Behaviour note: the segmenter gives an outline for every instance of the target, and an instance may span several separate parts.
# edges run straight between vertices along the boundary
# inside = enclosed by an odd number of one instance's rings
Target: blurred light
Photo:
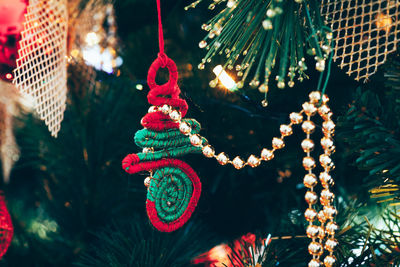
[[[387,33],[390,32],[391,28],[393,24],[393,21],[390,15],[381,13],[378,13],[376,17],[376,21],[375,23],[378,29],[382,29],[386,31]]]
[[[42,219],[38,218],[38,219],[33,220],[29,226],[28,231],[29,232],[36,234],[39,238],[46,240],[51,240],[51,236],[52,234],[57,232],[58,230],[58,225],[54,220]]]
[[[79,53],[79,50],[77,49],[73,49],[70,54],[71,56],[75,58],[78,57]]]
[[[91,47],[88,47],[82,49],[82,54],[84,59],[87,64],[96,68],[96,69],[104,71],[110,74],[115,70],[113,69],[122,65],[123,61],[121,57],[114,58],[111,51],[107,48],[106,49],[102,49],[99,45],[95,45]]]
[[[5,75],[6,79],[11,80],[13,77],[14,76],[10,73],[8,73]]]
[[[296,185],[296,189],[299,189],[297,190],[305,188],[304,184],[303,183],[299,183],[297,184]]]
[[[227,5],[228,8],[231,8],[236,7],[236,0],[228,0]]]
[[[136,84],[136,89],[138,90],[142,90],[143,89],[143,85],[141,84]]]
[[[223,86],[227,88],[228,90],[233,91],[237,90],[237,86],[233,79],[231,78],[223,68],[221,65],[217,65],[213,70],[213,71],[219,80],[223,85]]]
[[[99,38],[95,32],[89,32],[86,36],[85,40],[87,44],[87,45],[92,46],[93,46],[99,43]]]
[[[36,105],[35,100],[31,95],[27,94],[23,93],[25,94],[21,94],[20,103],[25,110],[29,112],[32,112],[34,109]]]
[[[270,244],[271,238],[271,234],[268,234],[268,235],[265,241],[265,247],[266,247]]]
[[[225,244],[220,245],[216,246],[209,251],[209,257],[210,259],[222,264],[225,264],[225,266],[232,266],[228,263],[230,262],[228,255],[229,253],[230,255],[231,249]]]

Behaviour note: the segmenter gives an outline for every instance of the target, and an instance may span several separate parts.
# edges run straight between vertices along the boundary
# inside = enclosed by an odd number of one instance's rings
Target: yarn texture
[[[195,172],[187,163],[175,158],[191,153],[201,153],[201,148],[191,145],[189,138],[180,132],[178,128],[178,123],[172,121],[170,117],[160,111],[147,113],[142,119],[141,124],[145,128],[136,132],[134,139],[137,146],[145,148],[144,152],[127,155],[122,162],[122,168],[130,174],[146,171],[151,173],[151,177],[147,195],[146,208],[149,219],[155,228],[163,232],[171,232],[181,227],[188,221],[197,205],[201,192],[201,184],[199,178]],[[150,90],[147,97],[149,104],[160,107],[166,104],[174,109],[179,111],[182,117],[186,115],[188,108],[186,101],[180,98],[180,90],[177,84],[178,74],[175,63],[164,54],[160,53],[158,57],[152,64],[149,70],[147,80]],[[160,67],[166,67],[169,72],[169,82],[159,86],[155,81],[156,74]],[[183,119],[191,128],[193,134],[199,133],[201,126],[195,119]],[[207,141],[202,139],[203,145]]]

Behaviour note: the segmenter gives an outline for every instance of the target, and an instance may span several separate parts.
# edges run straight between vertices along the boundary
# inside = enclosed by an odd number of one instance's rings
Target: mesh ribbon
[[[325,16],[327,24],[331,26],[336,40],[336,45],[333,58],[334,61],[340,61],[339,65],[342,69],[346,69],[348,75],[354,75],[357,81],[361,79],[367,80],[373,74],[377,71],[377,67],[385,62],[388,54],[395,51],[400,37],[400,1],[372,0],[323,0],[321,6],[321,15]]]
[[[34,98],[36,111],[38,112],[40,119],[44,120],[52,136],[57,136],[66,106],[67,82],[67,29],[68,23],[67,0],[30,0],[25,17],[24,29],[21,33],[20,47],[18,53],[17,67],[15,70],[15,75],[14,82],[19,90],[24,94],[30,95]]]

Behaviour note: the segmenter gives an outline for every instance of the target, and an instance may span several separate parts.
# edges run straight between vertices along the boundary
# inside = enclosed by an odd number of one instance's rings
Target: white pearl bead
[[[169,105],[165,104],[161,107],[161,111],[165,114],[169,114],[171,110],[171,107]]]
[[[181,115],[179,111],[175,110],[173,110],[169,115],[172,120],[177,121],[181,120]]]

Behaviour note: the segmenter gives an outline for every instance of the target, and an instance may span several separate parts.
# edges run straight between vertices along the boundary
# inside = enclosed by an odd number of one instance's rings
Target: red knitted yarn
[[[140,159],[139,158],[136,154],[129,154],[123,159],[122,163],[122,167],[127,173],[132,174],[137,172],[139,171],[133,172],[131,172],[131,166],[135,166],[133,165],[139,163]]]
[[[139,157],[135,154],[130,154],[123,159],[122,167],[130,174],[132,174],[143,171],[148,171],[164,167],[175,167],[181,169],[190,179],[192,183],[193,187],[193,193],[190,200],[187,208],[183,214],[176,220],[170,223],[166,223],[160,220],[160,218],[158,217],[154,202],[147,200],[146,205],[148,216],[153,225],[160,231],[165,232],[170,232],[175,230],[179,228],[185,224],[191,216],[196,207],[201,194],[201,183],[198,176],[195,172],[189,165],[182,161],[177,159],[163,159],[155,161],[144,162],[138,163]]]
[[[157,106],[161,106],[164,104],[171,106],[180,110],[182,117],[186,115],[188,108],[186,101],[180,98],[180,90],[177,84],[178,74],[176,65],[173,60],[172,60],[165,55],[166,65],[169,72],[169,80],[166,84],[160,85],[156,84],[155,79],[157,72],[162,66],[162,61],[159,56],[152,64],[148,72],[147,82],[150,88],[150,92],[149,92],[147,97],[150,104]]]
[[[171,121],[171,120],[168,115],[163,114],[161,111],[156,111],[158,112],[148,113],[142,118],[141,123],[143,127],[150,129],[154,131],[162,131],[173,128],[178,128],[179,124],[175,122]]]

